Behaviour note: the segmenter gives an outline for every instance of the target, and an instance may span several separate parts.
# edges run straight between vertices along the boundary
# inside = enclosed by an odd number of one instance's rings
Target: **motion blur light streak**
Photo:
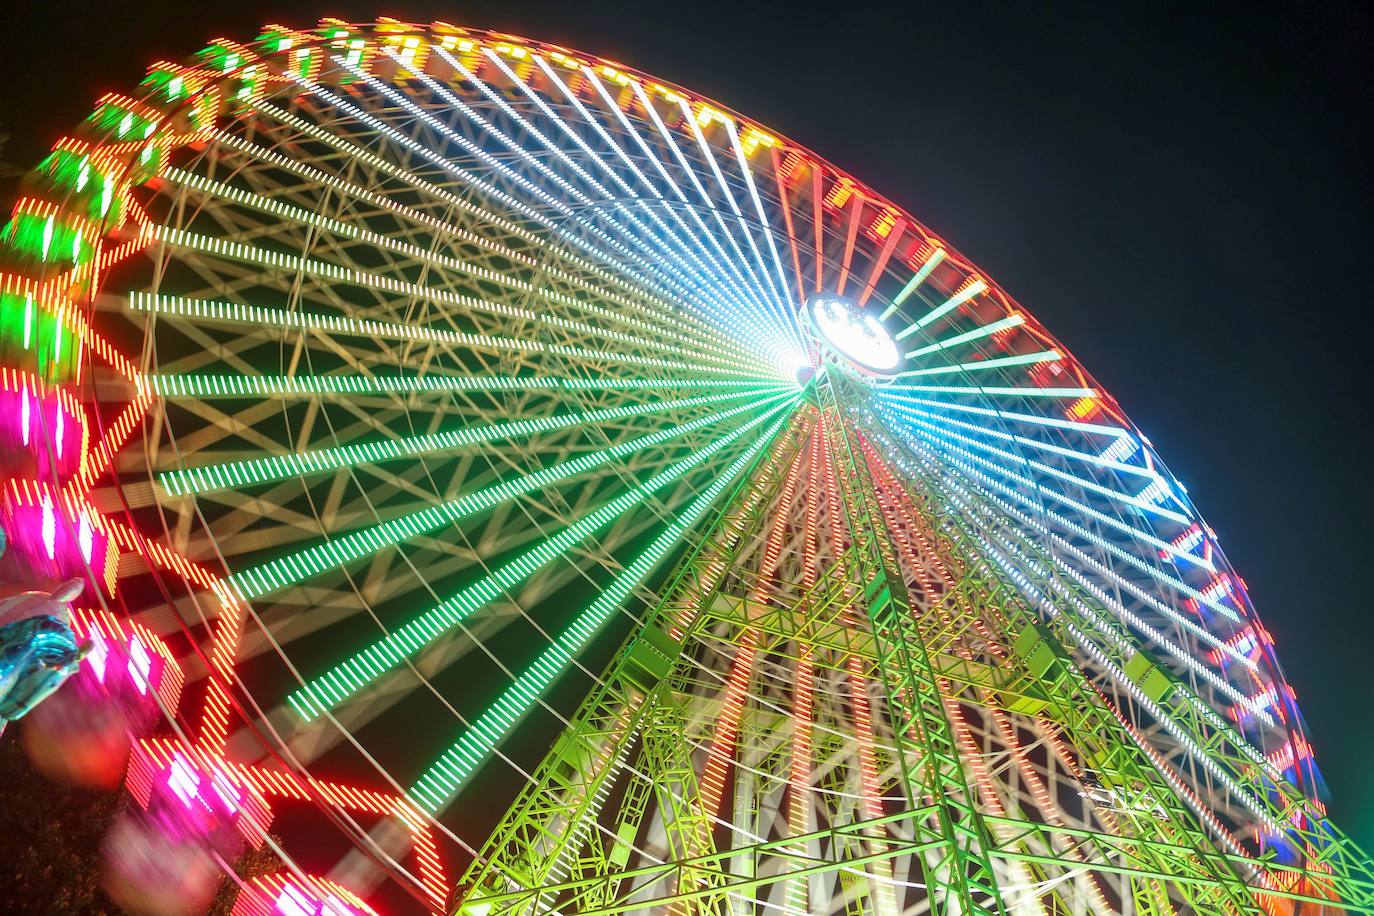
[[[314,863],[356,844],[366,860],[319,875],[295,866],[245,882],[233,912],[686,913],[1374,913],[1374,868],[1325,813],[1313,746],[1246,589],[1183,489],[1110,395],[1028,311],[908,212],[800,145],[728,108],[610,60],[491,31],[383,20],[298,31],[273,24],[248,43],[219,39],[183,62],[156,62],[134,94],[110,94],[31,174],[0,241],[0,428],[5,574],[35,586],[82,574],[88,583],[78,623],[98,643],[77,683],[83,703],[134,735],[126,781],[134,803],[109,840],[112,894],[204,899],[213,862],[265,844],[280,809],[285,855]],[[46,709],[48,759],[95,732],[57,698]]]

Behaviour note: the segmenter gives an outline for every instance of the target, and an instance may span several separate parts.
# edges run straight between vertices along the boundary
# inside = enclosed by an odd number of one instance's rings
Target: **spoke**
[[[312,719],[356,693],[387,670],[425,648],[496,597],[559,556],[580,541],[647,499],[651,494],[698,467],[791,404],[795,399],[772,408],[719,438],[695,454],[672,465],[637,486],[631,488],[470,587],[459,592],[289,696],[288,701],[305,719]],[[717,494],[720,478],[702,493]],[[757,442],[746,454],[753,455],[759,446]],[[775,432],[783,421],[778,420],[771,429]],[[691,506],[682,517],[690,516]]]
[[[1023,315],[1015,314],[964,333],[952,336],[906,353],[907,359],[913,359],[976,340],[1022,325],[1025,320]]]
[[[643,550],[518,678],[437,762],[428,769],[410,792],[421,806],[433,812],[441,809],[448,803],[520,718],[530,709],[608,621],[611,616],[693,526],[700,521],[723,491],[757,458],[787,422],[785,415],[760,434],[750,448],[739,456]]]
[[[929,276],[934,269],[945,259],[947,253],[943,247],[936,247],[931,254],[917,271],[892,300],[888,307],[880,316],[880,320],[885,321],[898,310],[901,306]]]
[[[790,395],[783,393],[750,405],[733,408],[673,427],[516,478],[387,522],[351,533],[234,574],[227,581],[239,598],[250,599],[276,591],[385,548],[442,527],[521,495],[606,465],[642,449],[660,445],[687,433],[763,406],[770,406]]]
[[[758,387],[762,380],[703,379],[582,378],[549,375],[513,376],[464,376],[439,374],[422,376],[355,375],[251,376],[229,374],[199,375],[148,375],[143,379],[151,392],[168,398],[237,398],[246,396],[309,397],[320,394],[352,395],[427,392],[469,392],[547,390],[559,391],[716,388]]]
[[[301,477],[364,464],[371,464],[413,456],[442,453],[511,438],[532,436],[545,432],[692,408],[743,398],[754,398],[776,394],[776,389],[760,388],[722,394],[581,412],[480,426],[468,426],[434,434],[357,442],[349,445],[170,471],[159,475],[158,482],[169,494],[198,493],[222,488],[254,486],[290,477]]]

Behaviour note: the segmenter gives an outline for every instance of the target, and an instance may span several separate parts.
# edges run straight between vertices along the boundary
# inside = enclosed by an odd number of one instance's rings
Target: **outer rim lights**
[[[877,317],[844,298],[830,294],[820,294],[809,299],[807,314],[822,340],[828,347],[864,373],[888,377],[894,376],[901,365],[902,357],[896,342]]]

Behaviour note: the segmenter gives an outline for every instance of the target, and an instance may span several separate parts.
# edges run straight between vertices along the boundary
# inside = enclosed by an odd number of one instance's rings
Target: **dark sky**
[[[1372,258],[1370,148],[1362,132],[1374,113],[1374,6],[1358,2],[1305,6],[1174,4],[1123,12],[1118,5],[964,5],[844,3],[808,12],[735,3],[474,2],[461,4],[248,2],[70,3],[29,1],[10,11],[3,44],[8,84],[0,93],[0,129],[14,134],[5,158],[28,166],[106,90],[128,88],[156,57],[182,57],[218,35],[243,39],[268,20],[306,28],[322,15],[367,19],[379,14],[494,28],[600,53],[710,95],[811,147],[900,203],[962,250],[1046,323],[1119,399],[1186,485],[1250,587],[1307,716],[1340,823],[1374,849],[1374,622],[1367,584],[1374,566],[1369,297],[1363,276]]]

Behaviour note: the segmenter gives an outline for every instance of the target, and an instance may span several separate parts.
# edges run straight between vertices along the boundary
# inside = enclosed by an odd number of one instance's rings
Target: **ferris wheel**
[[[283,871],[244,882],[236,912],[685,913],[1374,913],[1370,860],[1328,820],[1299,711],[1244,586],[1184,490],[1110,394],[1008,293],[899,206],[805,148],[728,108],[613,61],[517,37],[450,26],[326,21],[310,32],[269,25],[254,42],[217,41],[182,63],[157,62],[136,92],[110,95],[30,176],[3,239],[0,322],[5,444],[18,458],[0,500],[8,573],[42,585],[80,574],[88,583],[75,617],[99,646],[79,688],[162,714],[137,716],[126,781],[142,810],[195,812],[195,837],[221,851],[271,843]]]

